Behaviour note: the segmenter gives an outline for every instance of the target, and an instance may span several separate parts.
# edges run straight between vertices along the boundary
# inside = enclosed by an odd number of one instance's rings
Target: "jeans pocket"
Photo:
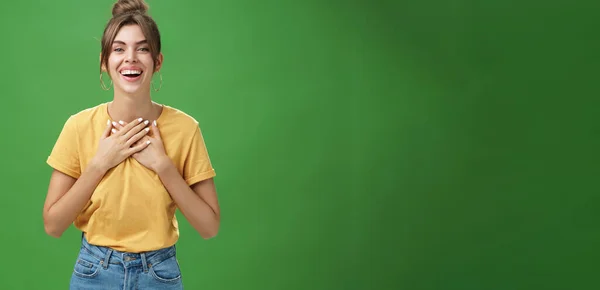
[[[80,254],[77,259],[73,271],[74,275],[84,278],[91,278],[95,277],[98,273],[100,268],[99,264],[91,261],[95,261],[85,255]]]
[[[181,273],[179,264],[175,255],[169,258],[160,262],[161,263],[154,264],[150,266],[150,272],[153,277],[157,280],[161,282],[168,283],[174,283],[178,282],[181,278]]]

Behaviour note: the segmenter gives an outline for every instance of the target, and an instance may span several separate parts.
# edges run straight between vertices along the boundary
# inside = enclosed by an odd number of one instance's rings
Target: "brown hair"
[[[102,73],[102,66],[108,68],[107,60],[110,54],[113,42],[117,34],[122,27],[128,25],[138,25],[141,29],[148,43],[150,52],[154,61],[154,67],[156,67],[159,55],[161,51],[161,45],[160,34],[157,25],[153,19],[147,14],[148,6],[143,0],[119,0],[113,5],[112,12],[113,16],[106,25],[101,42],[101,50],[100,69]]]

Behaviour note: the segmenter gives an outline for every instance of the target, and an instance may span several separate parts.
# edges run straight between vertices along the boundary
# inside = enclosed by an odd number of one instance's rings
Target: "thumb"
[[[109,137],[111,131],[112,125],[110,120],[108,120],[107,123],[106,127],[102,134],[101,139],[105,139],[105,138]]]

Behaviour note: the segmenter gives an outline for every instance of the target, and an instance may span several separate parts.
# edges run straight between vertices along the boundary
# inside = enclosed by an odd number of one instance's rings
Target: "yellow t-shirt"
[[[176,205],[156,174],[130,157],[107,172],[93,193],[90,200],[74,222],[74,226],[82,231],[91,244],[113,248],[120,251],[135,252],[150,251],[174,245],[179,237],[178,223],[175,215]],[[215,171],[212,167],[198,122],[186,113],[164,104],[163,109],[157,123],[167,153],[186,182],[190,185],[215,176]],[[104,103],[81,111],[68,118],[47,161],[51,167],[75,178],[79,177],[96,153],[99,139],[106,127],[107,120],[111,120],[107,110],[108,103]]]

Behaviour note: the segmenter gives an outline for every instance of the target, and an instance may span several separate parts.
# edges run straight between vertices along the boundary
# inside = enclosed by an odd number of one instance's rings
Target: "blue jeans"
[[[180,269],[176,256],[175,246],[144,253],[130,253],[117,251],[110,248],[91,245],[83,236],[81,248],[74,267],[70,282],[70,289],[74,290],[81,289],[104,289],[108,290],[117,289],[151,289],[178,290],[183,289]]]

